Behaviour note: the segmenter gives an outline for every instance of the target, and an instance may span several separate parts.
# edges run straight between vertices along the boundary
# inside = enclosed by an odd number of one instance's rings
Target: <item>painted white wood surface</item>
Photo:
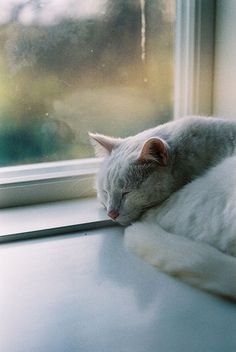
[[[0,351],[5,352],[157,352],[197,352],[201,351],[222,352],[236,352],[236,305],[222,300],[187,286],[156,271],[124,250],[122,228],[108,228],[50,238],[0,245],[0,310],[1,314],[0,325]]]
[[[236,0],[217,0],[216,19],[215,49],[214,90],[214,95],[213,99],[214,105],[214,115],[217,116],[232,118],[236,118],[236,101],[235,97],[236,85],[236,68],[235,64],[236,58],[236,47],[235,43],[236,27]]]

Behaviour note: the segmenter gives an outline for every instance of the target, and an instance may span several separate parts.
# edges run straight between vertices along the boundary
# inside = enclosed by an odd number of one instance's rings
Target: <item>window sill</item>
[[[0,168],[0,208],[12,207],[35,204],[82,198],[95,196],[94,181],[95,175],[101,162],[100,158],[92,158],[88,159],[84,159],[64,161],[45,163],[24,165]]]
[[[74,232],[81,230],[90,230],[95,228],[111,226],[115,224],[107,218],[105,211],[101,207],[96,198],[88,198],[86,199],[81,199],[56,202],[33,205],[2,209],[0,211],[0,221],[1,225],[0,234],[0,243],[4,243],[19,240],[37,238]]]

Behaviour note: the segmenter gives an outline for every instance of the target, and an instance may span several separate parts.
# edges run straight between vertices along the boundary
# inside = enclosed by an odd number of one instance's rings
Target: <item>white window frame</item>
[[[90,197],[95,195],[95,175],[102,160],[98,158],[90,158],[88,159],[83,159],[33,164],[10,167],[5,167],[0,170],[0,208],[36,204],[69,199],[82,198]]]
[[[176,31],[175,64],[175,83],[174,106],[174,117],[175,119],[191,115],[200,115],[211,116],[213,111],[214,57],[216,13],[216,6],[217,0],[176,0]]]
[[[175,85],[174,106],[174,118],[179,118],[188,115],[212,115],[213,74],[214,66],[214,42],[216,7],[216,0],[176,0],[176,7]],[[57,201],[95,196],[94,179],[101,161],[95,158],[26,165],[2,168],[0,172],[0,208],[10,209],[13,207],[34,204],[39,204]],[[47,227],[36,232],[34,228],[33,235],[42,233],[47,231]],[[57,225],[58,230],[50,229],[51,233],[56,234],[61,232]],[[20,238],[27,238],[27,233],[22,232]],[[69,226],[68,221],[65,226],[61,225],[61,229]],[[95,219],[94,226],[99,222]],[[14,233],[11,238],[17,238]],[[103,214],[100,219],[105,219]],[[108,220],[106,224],[112,224]],[[91,229],[91,220],[89,227]]]

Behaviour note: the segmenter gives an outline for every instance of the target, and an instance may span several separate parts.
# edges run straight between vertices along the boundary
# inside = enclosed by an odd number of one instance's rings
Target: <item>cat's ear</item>
[[[89,135],[91,143],[94,147],[96,156],[101,157],[109,156],[112,151],[114,149],[120,144],[121,140],[121,139],[107,136],[100,134],[94,134],[89,132]]]
[[[167,143],[162,140],[161,138],[154,138],[156,137],[148,139],[143,146],[139,157],[138,160],[142,162],[149,161],[156,161],[159,165],[163,166],[167,166],[169,156]]]

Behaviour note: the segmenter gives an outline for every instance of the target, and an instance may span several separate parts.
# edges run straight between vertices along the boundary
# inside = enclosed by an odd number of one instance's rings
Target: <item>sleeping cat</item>
[[[131,225],[125,229],[125,243],[128,248],[149,263],[161,270],[199,288],[207,290],[213,293],[236,298],[236,121],[199,117],[192,117],[174,121],[143,132],[137,135],[123,139],[116,139],[96,134],[90,134],[97,154],[106,156],[98,175],[97,184],[98,196],[107,209],[108,215],[115,221],[123,225]]]

